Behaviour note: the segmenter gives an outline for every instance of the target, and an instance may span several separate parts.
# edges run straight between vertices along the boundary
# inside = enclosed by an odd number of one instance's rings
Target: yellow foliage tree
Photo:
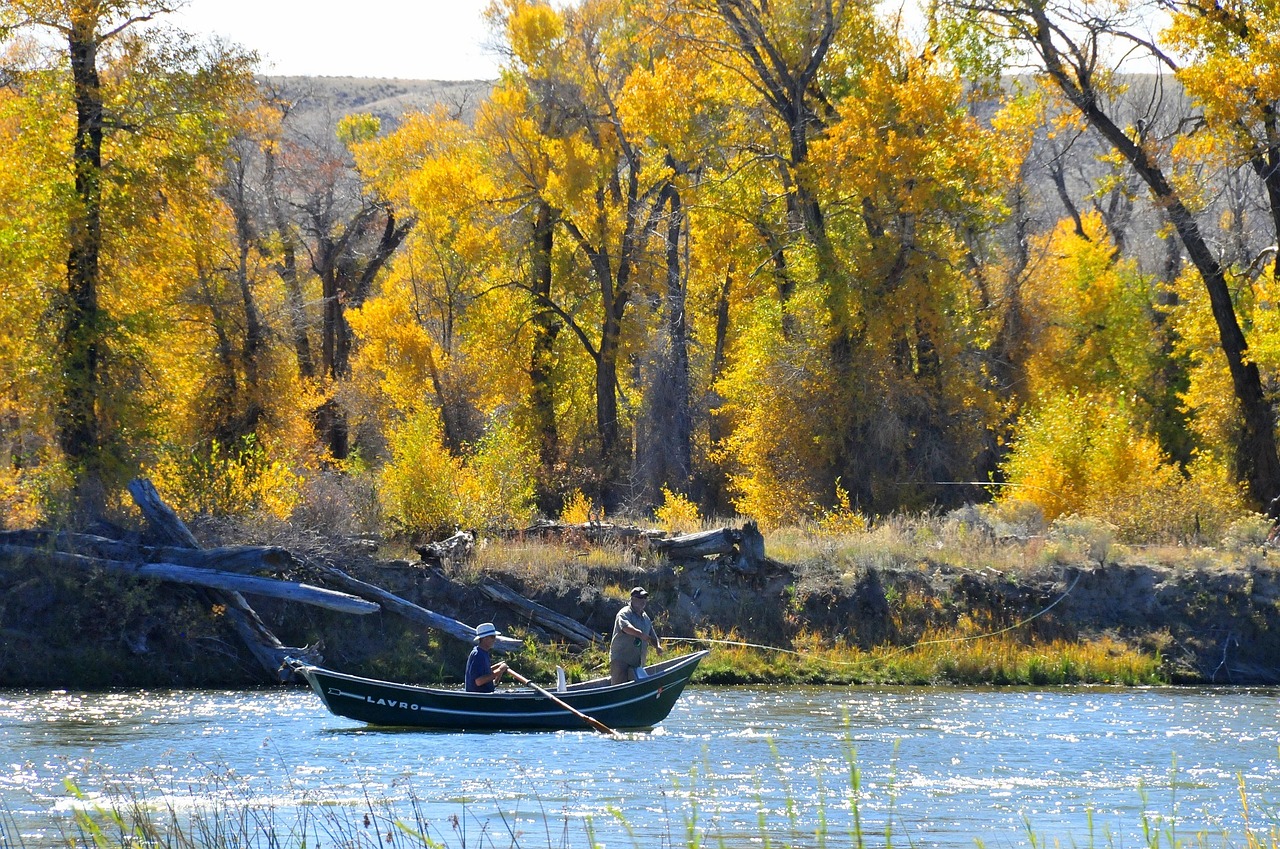
[[[65,161],[59,154],[59,142],[65,143],[70,130],[64,115],[47,107],[63,93],[47,75],[33,78],[21,93],[15,88],[0,89],[0,280],[4,280],[0,313],[0,527],[26,527],[61,511],[74,482],[61,462],[53,413],[57,403],[57,361],[47,353],[56,349],[57,339],[50,322],[41,320],[57,293],[59,278],[66,270],[59,265],[67,221],[66,194],[63,188]]]
[[[531,440],[511,402],[526,392],[527,347],[512,344],[528,316],[527,303],[513,295],[513,288],[492,285],[511,274],[515,244],[503,218],[505,188],[494,181],[500,172],[487,169],[488,153],[482,139],[469,128],[439,112],[411,117],[393,134],[356,147],[357,160],[374,187],[397,205],[397,214],[417,220],[377,294],[348,316],[360,345],[353,369],[353,388],[365,397],[371,425],[388,430],[392,451],[381,477],[386,513],[405,530],[420,533],[440,532],[452,526],[482,527],[509,526],[529,518],[535,473],[528,456]],[[441,488],[434,496],[413,492],[414,487]]]
[[[1215,540],[1243,507],[1241,487],[1231,484],[1224,466],[1205,456],[1193,462],[1185,473],[1162,453],[1157,441],[1136,425],[1123,399],[1073,393],[1053,397],[1020,420],[1017,437],[1003,469],[1010,487],[1003,499],[1018,499],[1039,504],[1047,521],[1073,514],[1104,518],[1118,528],[1123,538],[1132,542],[1192,540],[1203,534]]]
[[[780,313],[770,325],[737,317],[726,373],[717,384],[727,436],[719,443],[739,510],[769,523],[813,515],[831,505],[837,477],[845,481],[851,496],[871,510],[949,497],[933,482],[970,478],[990,441],[990,426],[1000,405],[983,352],[990,347],[997,307],[965,269],[972,251],[966,239],[978,240],[1005,212],[1000,198],[1017,162],[1001,133],[974,120],[965,103],[963,80],[931,56],[920,57],[864,9],[797,0],[744,11],[765,20],[753,39],[725,38],[739,63],[753,56],[742,42],[785,44],[768,59],[769,72],[741,70],[750,80],[759,75],[772,114],[741,92],[744,128],[759,127],[751,149],[772,149],[776,170],[735,169],[734,213],[763,236],[762,256],[744,267],[773,274]],[[814,80],[790,111],[770,82],[808,74]],[[759,198],[782,198],[795,208],[761,207]],[[788,128],[783,113],[805,115],[813,117]],[[811,19],[825,23],[804,33],[795,29]],[[800,221],[806,239],[793,241]],[[768,326],[781,338],[766,342]]]
[[[781,333],[782,316],[778,303],[762,302],[751,318],[751,324],[738,342],[739,353],[716,386],[726,401],[716,413],[725,419],[726,436],[720,441],[718,458],[731,470],[728,477],[736,510],[758,521],[763,529],[810,519],[825,495],[824,472],[830,467],[833,447],[822,440],[829,418],[841,414],[831,406],[839,396],[828,361],[808,340],[823,333],[827,318],[821,303],[805,307],[806,293],[794,297],[789,308],[796,327],[794,342]]]
[[[379,472],[379,486],[385,514],[399,532],[431,538],[443,537],[459,528],[500,529],[529,521],[532,515],[534,457],[498,422],[475,448],[464,457],[456,455],[445,443],[442,424],[437,410],[426,408],[415,413],[390,434],[390,459]]]
[[[1076,233],[1073,222],[1064,219],[1048,236],[1032,240],[1029,252],[1035,258],[1022,291],[1028,322],[1023,358],[1027,382],[1020,395],[1033,407],[1063,393],[1101,389],[1116,396],[1134,398],[1133,414],[1149,425],[1153,419],[1153,408],[1162,396],[1160,382],[1162,331],[1157,323],[1154,306],[1155,284],[1139,273],[1134,261],[1120,259],[1099,214],[1095,212],[1082,215],[1083,235]]]
[[[24,158],[3,170],[23,182],[27,203],[15,198],[0,214],[0,233],[21,225],[24,247],[0,239],[0,264],[24,263],[28,285],[13,288],[14,304],[30,299],[22,311],[32,318],[44,315],[47,327],[34,336],[30,318],[4,322],[14,344],[1,355],[0,375],[38,350],[47,365],[37,393],[18,383],[5,399],[19,411],[24,444],[16,448],[24,478],[39,481],[74,480],[82,507],[102,510],[116,486],[135,474],[169,434],[165,400],[197,394],[166,370],[175,329],[191,319],[182,297],[190,276],[179,257],[188,247],[173,211],[215,202],[214,179],[237,124],[240,105],[254,96],[250,59],[230,49],[214,51],[161,28],[144,31],[134,25],[165,10],[147,2],[70,4],[23,0],[0,9],[0,29],[7,39],[32,30],[57,31],[69,49],[64,63],[48,66],[49,54],[32,49],[23,62],[29,70],[21,87],[6,90],[0,108],[5,154]],[[30,201],[42,205],[41,217],[24,222]],[[24,42],[8,39],[5,45],[21,52]],[[6,123],[20,113],[22,124]]]

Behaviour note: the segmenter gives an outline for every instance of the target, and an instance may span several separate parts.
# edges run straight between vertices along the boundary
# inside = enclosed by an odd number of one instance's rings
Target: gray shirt
[[[630,666],[643,666],[647,648],[647,641],[621,630],[624,624],[647,635],[656,637],[650,617],[645,613],[636,613],[629,604],[621,609],[615,619],[610,648],[610,662],[623,661]]]

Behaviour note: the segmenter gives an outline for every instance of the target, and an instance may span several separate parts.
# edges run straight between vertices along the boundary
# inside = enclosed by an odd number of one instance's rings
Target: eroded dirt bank
[[[911,645],[929,628],[954,626],[963,617],[994,630],[1025,622],[1019,632],[1039,638],[1077,640],[1108,636],[1160,656],[1173,683],[1280,684],[1280,561],[1262,553],[1233,566],[1144,563],[1081,562],[1007,572],[935,562],[927,556],[853,568],[797,567],[771,560],[746,573],[717,559],[676,565],[626,556],[550,576],[524,566],[460,565],[437,568],[416,561],[381,559],[364,546],[326,550],[325,559],[414,603],[464,622],[495,621],[502,630],[549,641],[552,636],[515,610],[496,604],[478,588],[485,576],[601,634],[607,633],[625,587],[643,583],[653,594],[650,607],[665,635],[688,637],[715,631],[760,644],[785,645],[805,631],[865,648],[886,644]],[[72,574],[35,563],[0,567],[0,686],[82,688],[121,686],[249,686],[264,683],[262,673],[229,630],[222,611],[191,589],[109,576]],[[362,674],[422,681],[453,681],[468,647],[425,631],[388,612],[357,617],[279,601],[249,598],[264,621],[287,645],[321,644],[326,664]],[[308,580],[304,566],[293,578]]]

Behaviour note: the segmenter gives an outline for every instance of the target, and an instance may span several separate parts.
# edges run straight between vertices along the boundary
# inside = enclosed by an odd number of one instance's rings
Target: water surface
[[[852,846],[859,830],[871,844],[924,847],[1025,846],[1056,839],[1079,846],[1148,846],[1143,824],[1176,841],[1200,834],[1215,845],[1246,845],[1240,787],[1248,794],[1252,833],[1268,836],[1280,811],[1280,726],[1276,712],[1277,689],[1168,689],[726,688],[690,687],[666,722],[652,732],[614,740],[589,731],[490,734],[376,730],[330,715],[308,690],[126,692],[122,693],[0,692],[0,846],[48,847],[67,829],[73,801],[64,784],[69,781],[91,797],[123,787],[147,802],[185,810],[252,810],[283,833],[303,815],[332,829],[334,820],[359,824],[366,812],[422,824],[447,845],[588,846],[590,836],[604,847],[687,845],[689,833],[730,847],[759,845],[765,831],[777,845]]]

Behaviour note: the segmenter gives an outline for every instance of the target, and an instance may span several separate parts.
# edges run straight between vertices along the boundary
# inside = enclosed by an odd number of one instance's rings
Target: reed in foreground
[[[774,752],[772,765],[756,774],[755,827],[745,823],[743,811],[722,809],[706,758],[673,783],[671,790],[644,803],[662,814],[642,828],[634,827],[621,807],[607,804],[597,811],[555,811],[535,795],[500,802],[492,799],[458,798],[443,802],[420,799],[409,786],[401,797],[389,800],[367,790],[363,797],[341,799],[309,794],[264,804],[251,799],[224,776],[213,775],[205,785],[142,793],[136,787],[113,786],[91,795],[73,786],[67,787],[76,802],[54,841],[25,842],[13,821],[0,812],[0,849],[140,849],[466,849],[470,847],[543,847],[553,849],[667,846],[693,849],[756,846],[780,849],[876,846],[919,845],[929,824],[907,823],[897,811],[897,759],[866,781],[846,720],[842,765],[819,783],[818,793],[807,795],[797,787],[795,771]],[[1280,849],[1280,824],[1275,811],[1258,806],[1239,777],[1237,833],[1210,827],[1190,827],[1179,818],[1177,793],[1181,779],[1174,764],[1164,802],[1150,800],[1147,788],[1136,789],[1143,803],[1126,833],[1105,824],[1090,809],[1082,834],[1044,835],[1030,819],[1024,818],[1023,833],[1028,849],[1117,849],[1144,846],[1148,849]],[[982,848],[990,835],[976,834],[964,842]],[[1021,845],[1004,836],[999,845]]]

